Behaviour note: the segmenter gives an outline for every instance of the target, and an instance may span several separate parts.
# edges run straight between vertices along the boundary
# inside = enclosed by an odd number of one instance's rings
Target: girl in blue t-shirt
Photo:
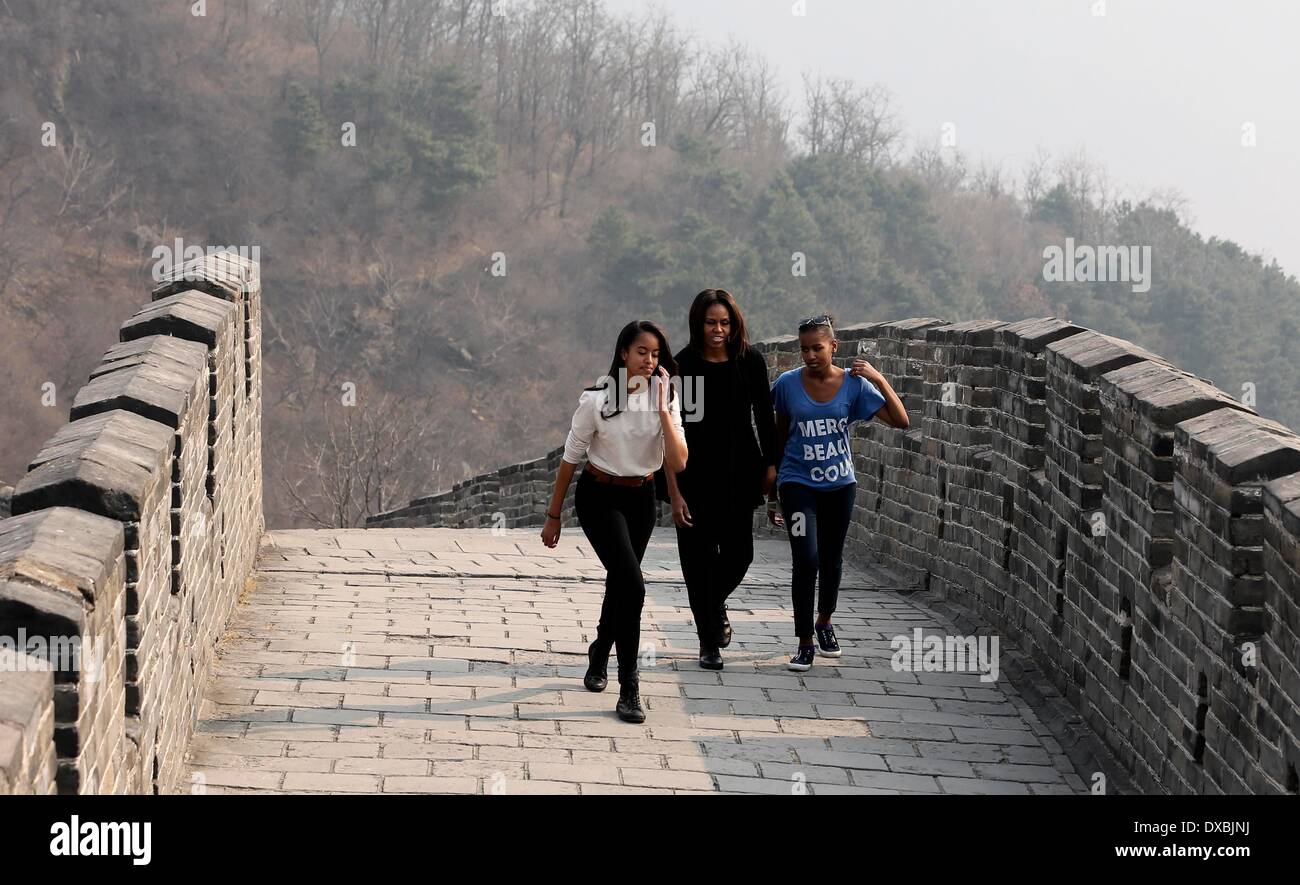
[[[848,371],[832,364],[840,342],[834,336],[833,317],[823,315],[803,320],[798,327],[803,368],[790,370],[779,376],[772,388],[778,443],[785,442],[773,500],[779,497],[783,520],[769,507],[774,525],[786,524],[792,551],[792,598],[799,649],[788,665],[792,671],[810,670],[818,645],[825,656],[838,657],[841,653],[831,621],[836,605],[842,570],[842,554],[857,488],[847,427],[854,421],[878,418],[891,427],[905,429],[910,425],[904,405],[882,374],[865,360],[857,357]],[[813,615],[814,597],[817,602],[816,623]],[[815,592],[820,575],[820,593]]]

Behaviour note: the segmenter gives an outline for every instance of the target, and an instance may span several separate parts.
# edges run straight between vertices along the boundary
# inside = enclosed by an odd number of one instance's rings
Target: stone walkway
[[[890,667],[890,639],[897,634],[952,632],[938,615],[908,600],[885,570],[847,569],[835,623],[845,651],[840,659],[819,658],[807,674],[790,673],[784,665],[792,650],[788,545],[780,538],[756,541],[756,562],[729,606],[735,634],[723,672],[701,671],[672,531],[658,529],[644,562],[649,587],[643,621],[642,692],[649,719],[639,727],[616,718],[617,681],[601,694],[588,693],[580,684],[603,593],[603,570],[577,527],[566,529],[558,548],[546,550],[534,530],[379,529],[336,531],[272,531],[263,540],[254,581],[222,642],[189,753],[184,790],[197,793],[811,793],[1076,793],[1086,789],[1055,740],[1005,679],[988,684],[972,673],[897,672]]]

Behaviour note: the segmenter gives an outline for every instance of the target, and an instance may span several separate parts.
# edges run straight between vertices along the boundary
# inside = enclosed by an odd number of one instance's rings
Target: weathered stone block
[[[55,717],[53,735],[58,761],[58,791],[62,793],[127,792],[133,788],[125,763],[123,661],[125,580],[123,528],[119,522],[71,508],[57,507],[23,514],[0,523],[0,635],[41,637],[54,669]]]

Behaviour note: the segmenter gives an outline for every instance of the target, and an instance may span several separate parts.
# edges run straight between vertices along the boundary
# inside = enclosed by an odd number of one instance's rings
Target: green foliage
[[[358,144],[364,142],[367,181],[400,189],[412,186],[419,192],[421,209],[437,211],[450,200],[485,184],[494,174],[496,151],[490,128],[474,104],[477,90],[455,67],[439,67],[422,77],[407,74],[391,83],[372,71],[361,77],[340,79],[334,84],[331,103],[340,119],[358,122]]]
[[[1058,184],[1033,204],[1030,210],[1030,219],[1068,231],[1078,230],[1080,226],[1078,211],[1064,184]]]
[[[607,208],[594,225],[587,240],[605,286],[623,292],[622,304],[647,304],[670,322],[678,322],[695,294],[704,287],[726,287],[740,298],[755,337],[789,333],[799,318],[820,308],[834,309],[847,321],[938,312],[943,296],[959,275],[954,256],[940,238],[924,189],[917,182],[880,180],[856,165],[834,156],[804,157],[792,161],[755,195],[749,197],[742,173],[723,169],[719,151],[700,141],[683,138],[676,141],[678,193],[682,205],[677,219],[663,234],[652,233],[653,227],[620,208]]]
[[[676,155],[678,189],[689,196],[694,205],[716,218],[737,212],[743,207],[746,182],[744,174],[725,160],[719,147],[703,139],[680,133],[674,140],[672,147]]]
[[[604,213],[588,238],[601,269],[601,280],[604,291],[625,309],[669,325],[680,324],[692,300],[701,289],[713,286],[736,286],[735,280],[746,280],[756,267],[752,255],[723,228],[695,210],[688,210],[662,239],[645,231],[635,232],[623,225],[626,217],[614,210]]]
[[[593,255],[599,258],[622,254],[628,247],[632,234],[632,224],[629,214],[618,207],[612,206],[604,210],[593,225],[588,237],[588,244]]]
[[[273,125],[273,137],[281,152],[281,158],[291,178],[295,178],[303,172],[313,168],[324,153],[327,145],[325,121],[318,99],[305,87],[297,81],[291,81],[285,89],[284,113],[276,119]]]

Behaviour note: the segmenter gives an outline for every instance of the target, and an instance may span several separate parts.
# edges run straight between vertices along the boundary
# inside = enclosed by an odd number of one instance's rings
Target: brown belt
[[[599,482],[622,486],[639,487],[649,482],[653,482],[653,474],[642,476],[620,476],[611,474],[601,470],[588,462],[585,468],[585,472],[589,473]]]

